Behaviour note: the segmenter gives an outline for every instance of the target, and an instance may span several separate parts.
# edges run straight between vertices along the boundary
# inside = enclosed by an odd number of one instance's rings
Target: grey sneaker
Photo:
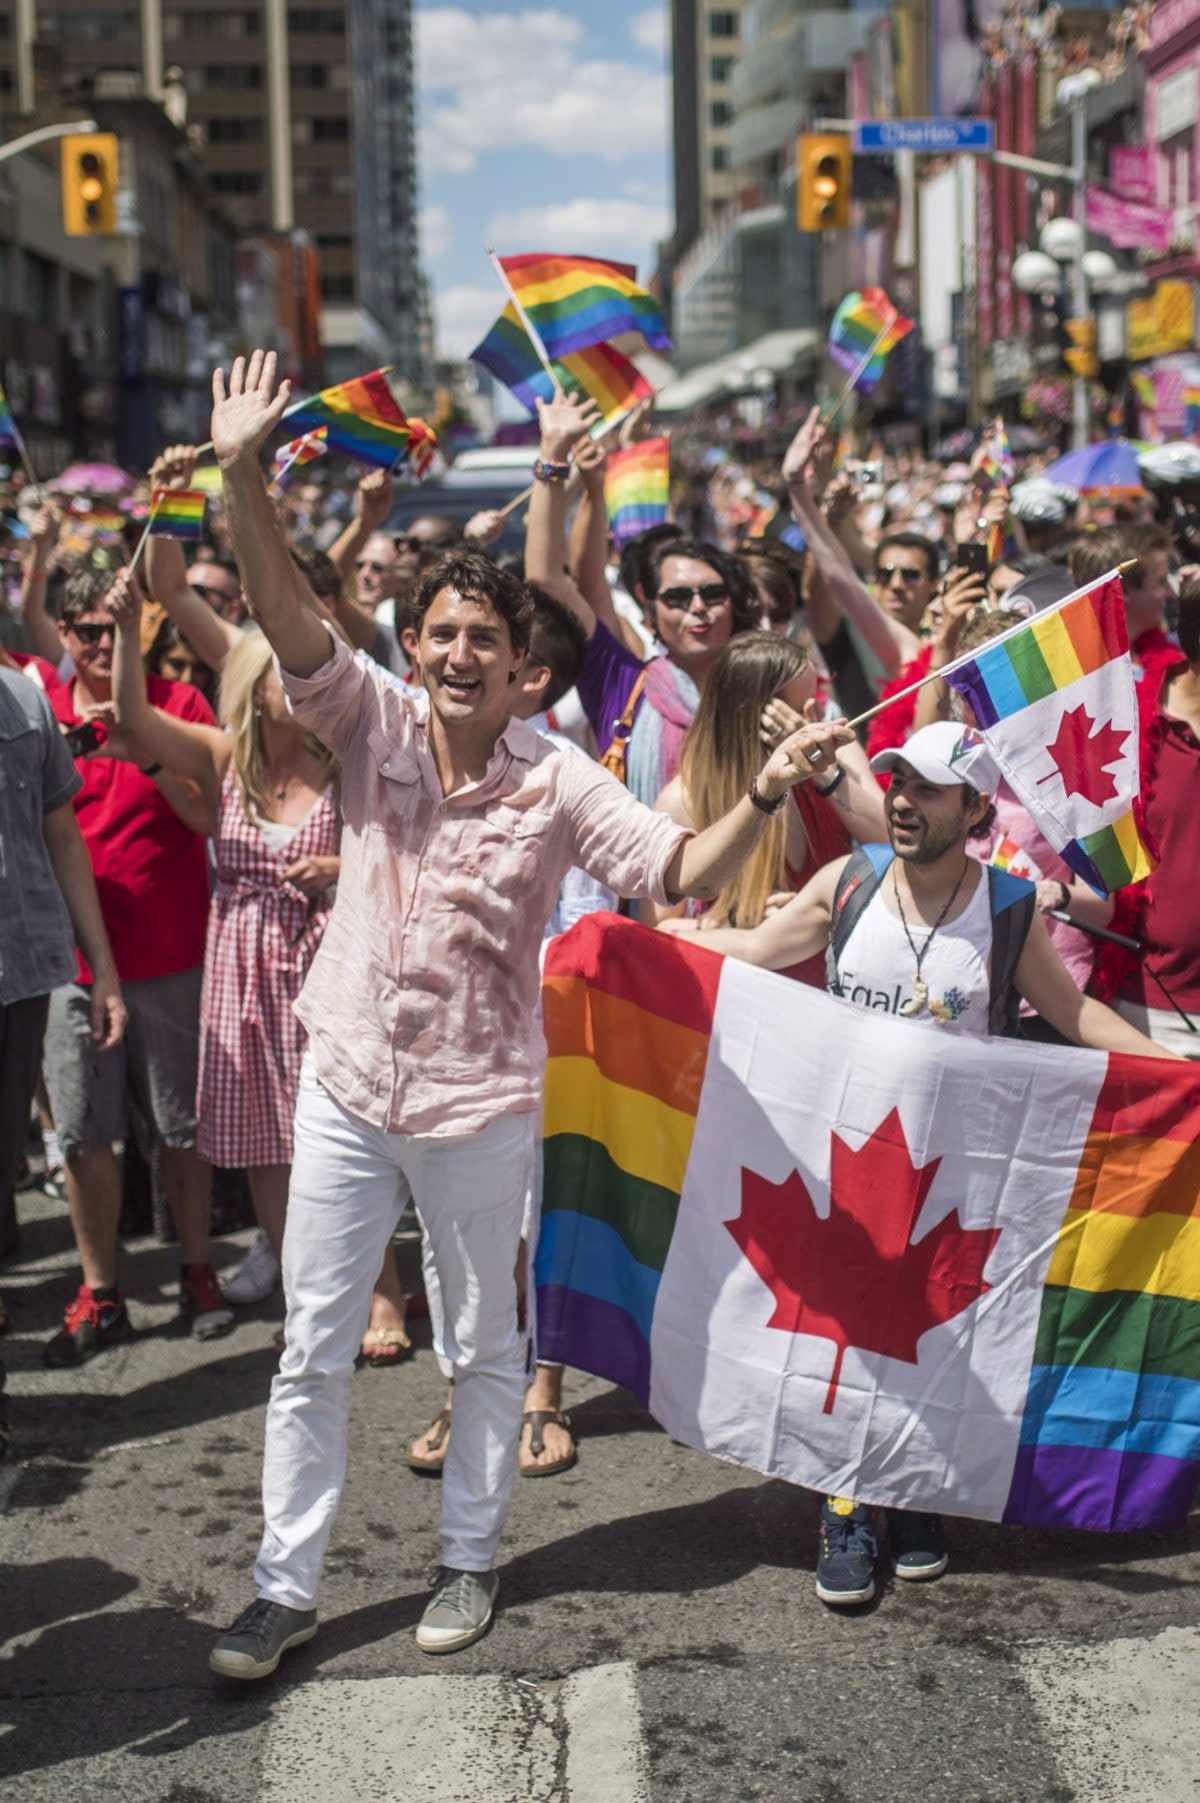
[[[284,1652],[313,1638],[317,1630],[317,1612],[296,1610],[261,1597],[245,1610],[216,1644],[209,1658],[210,1670],[222,1677],[239,1680],[258,1680],[271,1675],[276,1669]]]
[[[428,1654],[447,1654],[464,1648],[480,1638],[487,1631],[492,1619],[499,1583],[496,1572],[468,1572],[442,1566],[435,1572],[433,1594],[416,1632],[418,1649]]]

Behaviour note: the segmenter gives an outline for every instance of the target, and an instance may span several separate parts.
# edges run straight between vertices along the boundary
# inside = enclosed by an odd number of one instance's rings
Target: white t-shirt
[[[912,1018],[980,1036],[988,1035],[992,920],[987,873],[980,867],[974,893],[962,914],[939,927],[921,966],[921,978],[928,988],[928,1002]],[[898,1015],[912,998],[917,963],[902,924],[883,902],[883,885],[893,881],[890,867],[853,929],[838,961],[839,994],[858,1005]],[[918,953],[926,945],[931,929],[909,918],[909,932]]]

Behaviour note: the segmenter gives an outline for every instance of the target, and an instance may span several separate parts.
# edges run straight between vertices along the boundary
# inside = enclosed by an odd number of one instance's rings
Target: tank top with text
[[[928,990],[928,1003],[914,1018],[983,1037],[988,1034],[992,917],[986,872],[981,869],[973,895],[962,914],[939,927],[920,971]],[[857,1005],[897,1015],[912,996],[917,963],[900,920],[884,905],[882,883],[851,932],[836,967],[841,996]],[[925,946],[931,929],[910,918],[909,931],[918,953]],[[891,883],[890,871],[883,880]]]

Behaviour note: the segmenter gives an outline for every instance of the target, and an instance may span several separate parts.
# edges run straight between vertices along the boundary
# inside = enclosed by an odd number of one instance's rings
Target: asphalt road
[[[423,1659],[412,1639],[436,1556],[437,1482],[406,1471],[403,1446],[439,1406],[441,1384],[419,1322],[417,1356],[403,1368],[355,1377],[349,1484],[330,1554],[319,1635],[264,1686],[229,1691],[206,1672],[210,1642],[250,1597],[264,1400],[274,1363],[271,1308],[248,1311],[230,1338],[196,1345],[174,1323],[174,1254],[147,1239],[130,1246],[123,1276],[141,1336],[75,1373],[44,1372],[39,1354],[75,1281],[64,1214],[27,1194],[22,1256],[0,1272],[15,1328],[5,1345],[15,1429],[12,1457],[0,1470],[0,1790],[5,1803],[103,1797],[122,1803],[891,1803],[1194,1803],[1200,1796],[1199,1513],[1181,1535],[1104,1537],[952,1524],[952,1571],[934,1587],[884,1586],[875,1603],[850,1615],[829,1613],[813,1596],[814,1505],[809,1496],[675,1446],[628,1395],[587,1378],[569,1379],[568,1400],[582,1441],[579,1467],[553,1480],[519,1480],[503,1554],[501,1608],[491,1635],[451,1661]],[[220,1242],[217,1262],[235,1263],[238,1244]]]

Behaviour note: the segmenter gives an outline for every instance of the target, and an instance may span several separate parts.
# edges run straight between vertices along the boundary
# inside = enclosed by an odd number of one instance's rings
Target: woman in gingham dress
[[[221,731],[171,719],[146,705],[144,684],[124,653],[122,619],[115,687],[119,722],[132,731],[142,761],[155,761],[194,779],[212,801],[216,883],[209,919],[201,1010],[197,1150],[209,1163],[246,1169],[261,1235],[224,1291],[233,1303],[263,1300],[278,1282],[292,1150],[292,1128],[305,1035],[293,1007],[324,932],[339,868],[336,769],[331,753],[297,725],[286,703],[268,642],[257,628],[244,632],[224,660],[220,686]],[[410,1349],[403,1325],[403,1299],[389,1249],[363,1351],[372,1362],[393,1362]]]

